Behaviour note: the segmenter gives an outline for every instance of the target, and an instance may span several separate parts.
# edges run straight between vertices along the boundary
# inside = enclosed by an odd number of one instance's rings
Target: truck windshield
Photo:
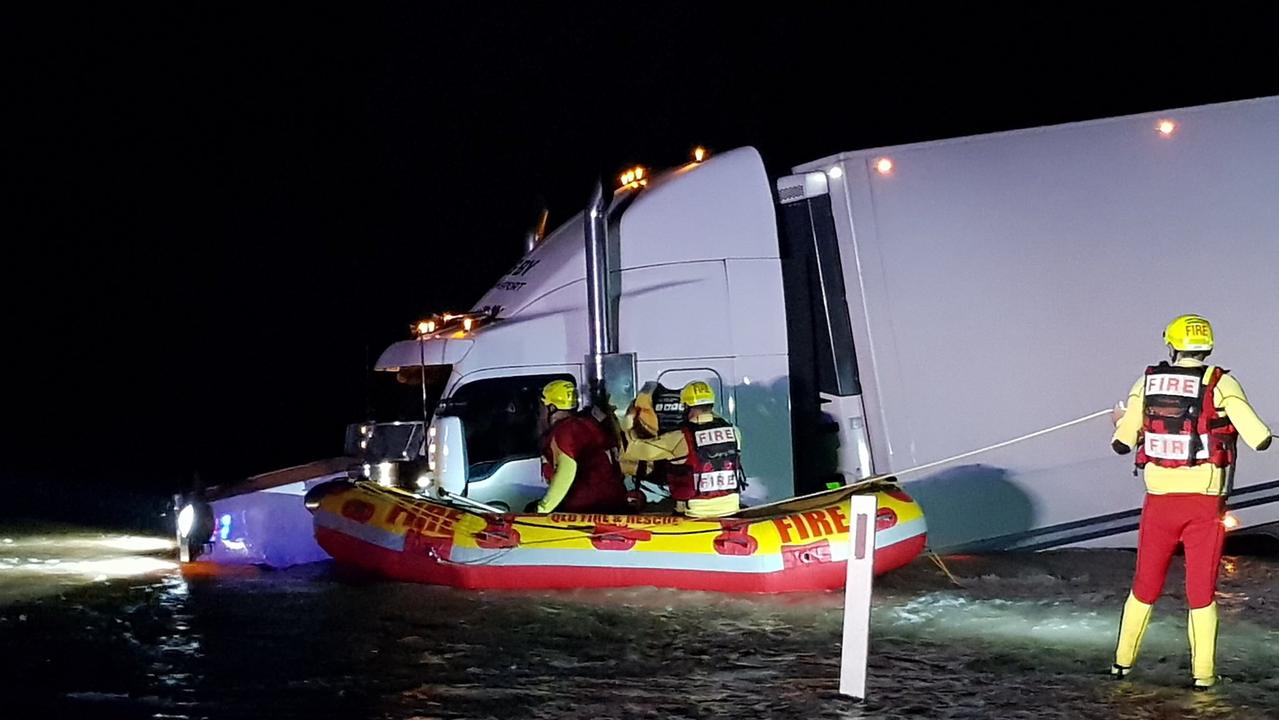
[[[344,447],[345,454],[370,462],[415,460],[421,453],[425,430],[436,410],[452,369],[451,365],[427,365],[401,368],[395,371],[380,371],[373,373],[368,386],[366,414],[362,422],[347,425]]]
[[[452,365],[406,366],[396,371],[375,371],[369,383],[367,420],[380,423],[391,422],[429,422],[438,404],[452,370]],[[422,383],[425,376],[425,404]]]

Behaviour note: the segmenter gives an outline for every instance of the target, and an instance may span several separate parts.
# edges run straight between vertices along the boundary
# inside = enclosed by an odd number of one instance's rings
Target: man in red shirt
[[[616,439],[595,418],[577,412],[578,396],[576,385],[568,380],[555,380],[543,387],[542,399],[548,426],[542,441],[542,473],[549,486],[546,494],[536,507],[538,513],[563,512],[588,513],[624,513],[628,511],[627,492],[618,463]]]

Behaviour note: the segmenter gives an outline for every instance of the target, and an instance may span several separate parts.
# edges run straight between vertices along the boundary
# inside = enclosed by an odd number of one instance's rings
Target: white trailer
[[[915,468],[1092,414],[1120,400],[1143,368],[1165,356],[1159,332],[1178,313],[1199,312],[1214,321],[1220,348],[1210,360],[1235,369],[1262,417],[1279,418],[1279,336],[1271,330],[1279,251],[1279,97],[848,153],[797,166],[794,175],[770,181],[754,148],[735,149],[658,174],[625,177],[606,214],[605,277],[609,368],[614,402],[624,407],[637,382],[656,380],[671,388],[698,377],[715,385],[722,413],[742,428],[749,503],[767,502],[870,475],[897,473],[924,506],[934,548],[1043,548],[1064,545],[1133,546],[1143,484],[1109,447],[1110,422],[1103,416],[918,473]],[[384,466],[410,474],[426,492],[450,491],[516,511],[542,493],[534,418],[540,386],[559,376],[585,383],[590,375],[586,240],[590,217],[579,214],[542,240],[466,314],[436,316],[414,338],[391,345],[376,364],[423,398],[434,424],[416,462]],[[1279,521],[1279,455],[1244,452],[1234,484],[1233,504],[1243,528]],[[371,423],[359,437],[375,437],[382,426]]]
[[[818,241],[838,249],[862,393],[852,415],[865,414],[874,472],[894,473],[1081,417],[1121,400],[1144,367],[1166,357],[1160,331],[1176,315],[1193,312],[1212,319],[1220,346],[1209,361],[1234,369],[1262,416],[1279,422],[1279,340],[1272,318],[1279,292],[1279,98],[1270,98],[929,143],[847,153],[799,166],[780,188],[805,187],[803,200],[791,197],[781,211],[817,217]],[[1109,450],[1110,420],[1106,416],[903,479],[928,513],[933,546],[1044,547],[1066,544],[1133,546],[1144,485],[1132,475],[1131,457],[1119,458]],[[1243,449],[1232,495],[1237,516],[1245,528],[1279,520],[1279,453],[1257,454]]]

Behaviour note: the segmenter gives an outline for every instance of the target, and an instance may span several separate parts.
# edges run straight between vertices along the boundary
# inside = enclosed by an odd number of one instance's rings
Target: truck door
[[[467,497],[515,512],[522,512],[528,503],[541,499],[547,487],[541,475],[541,438],[539,424],[542,387],[554,380],[578,381],[571,368],[526,375],[511,375],[464,380],[447,401],[447,412],[462,419],[468,465]]]
[[[832,483],[845,484],[874,474],[841,260],[826,175],[817,172],[778,179],[780,243],[787,323],[792,433],[795,458],[795,491],[800,494],[820,490]]]

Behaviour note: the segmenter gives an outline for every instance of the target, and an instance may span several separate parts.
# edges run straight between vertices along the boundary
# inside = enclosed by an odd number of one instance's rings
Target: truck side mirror
[[[463,495],[468,481],[468,464],[463,423],[460,417],[437,415],[432,422],[427,437],[427,454],[428,468],[431,473],[433,494],[438,496],[441,490],[449,494]]]

